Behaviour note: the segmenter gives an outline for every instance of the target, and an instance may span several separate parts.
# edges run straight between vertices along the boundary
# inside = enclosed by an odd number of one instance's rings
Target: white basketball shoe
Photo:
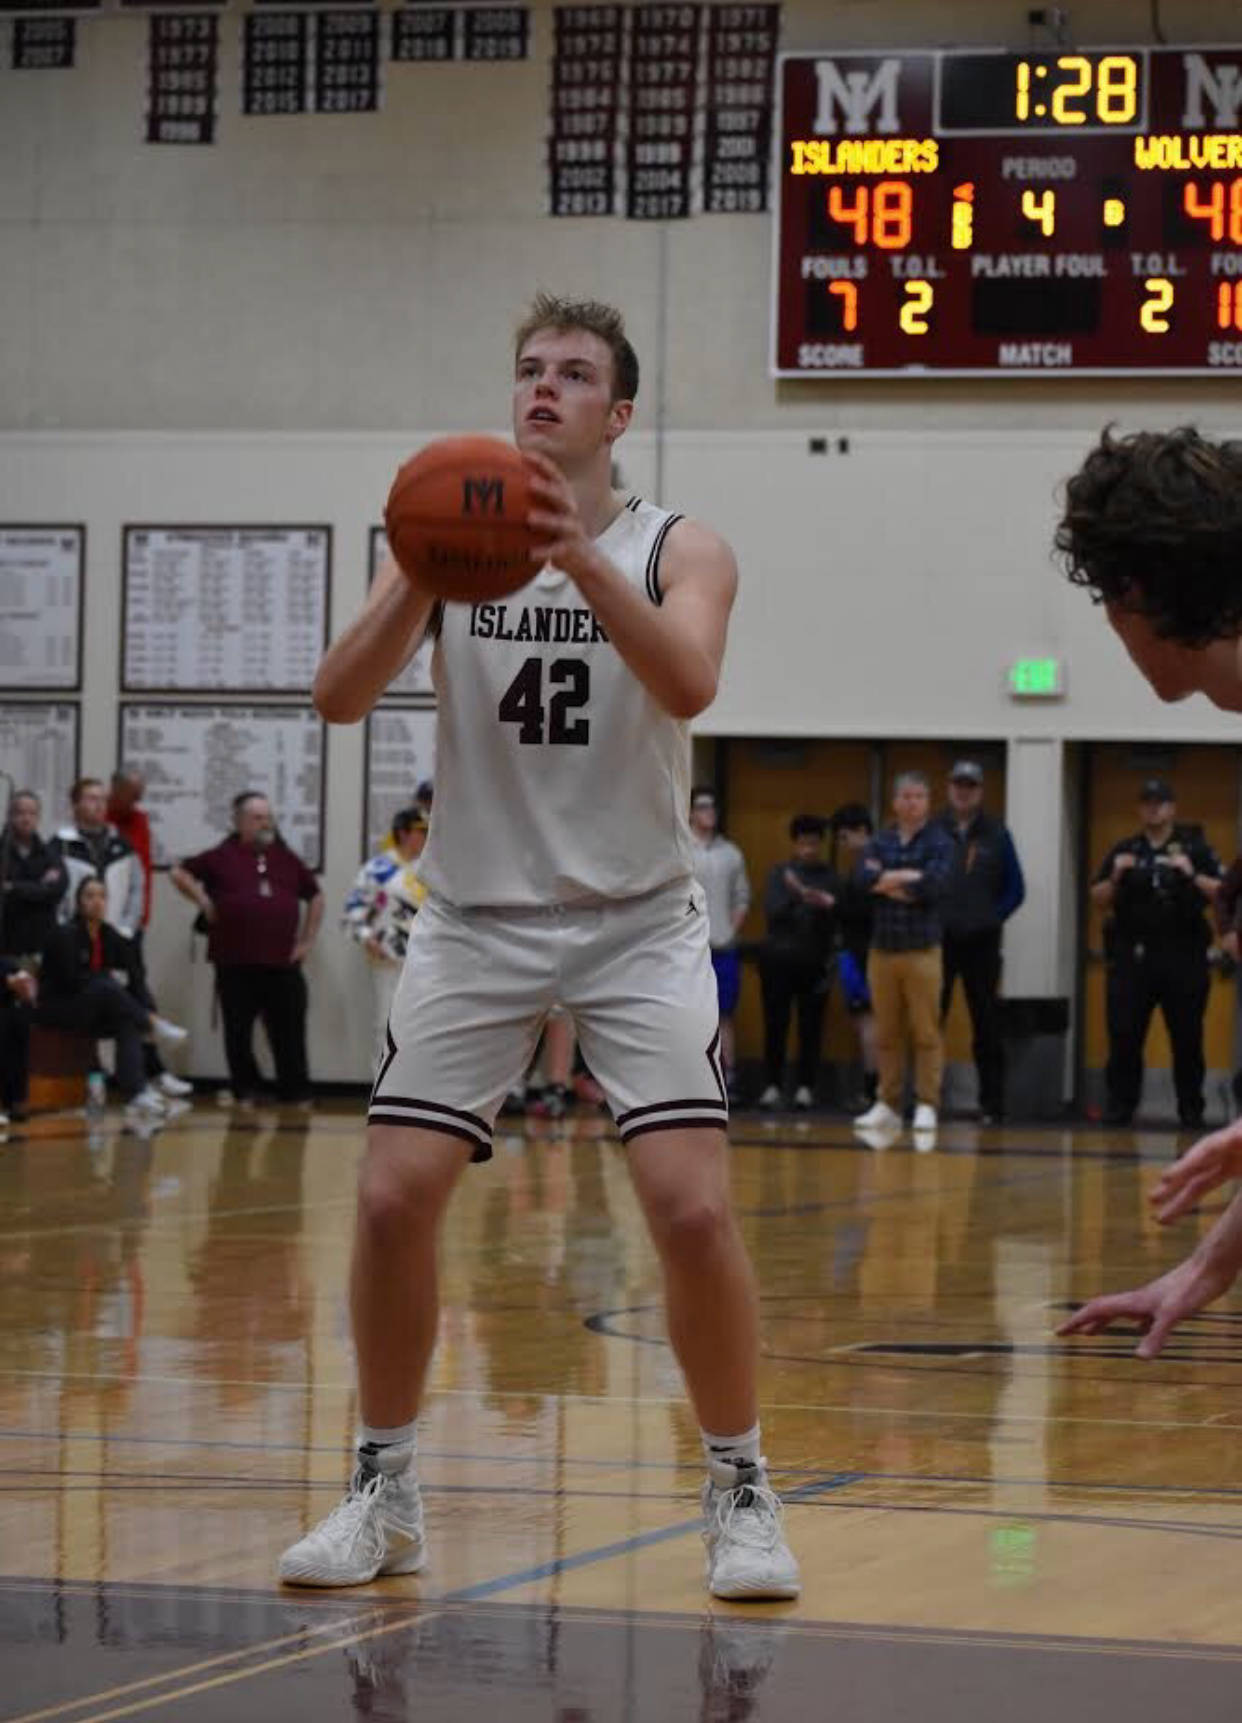
[[[767,1483],[766,1464],[711,1460],[702,1495],[707,1584],[712,1595],[724,1599],[794,1599],[801,1591],[799,1567],[784,1537],[780,1500]]]
[[[423,1510],[413,1463],[393,1475],[358,1467],[345,1497],[321,1523],[282,1554],[278,1567],[279,1580],[292,1586],[343,1587],[366,1584],[380,1576],[417,1573],[425,1566],[426,1556]]]
[[[902,1117],[882,1100],[876,1100],[868,1110],[852,1119],[852,1128],[857,1131],[885,1131],[892,1130],[901,1131]]]

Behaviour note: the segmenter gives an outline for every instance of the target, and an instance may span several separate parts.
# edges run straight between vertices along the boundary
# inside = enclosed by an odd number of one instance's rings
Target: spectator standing
[[[791,858],[772,867],[766,884],[764,902],[767,932],[759,960],[765,1024],[764,1084],[759,1105],[768,1110],[781,1106],[789,1020],[795,1001],[798,1009],[798,1054],[794,1106],[802,1111],[813,1106],[819,1062],[823,1020],[829,990],[838,880],[821,853],[826,823],[817,815],[799,814],[790,822]]]
[[[136,958],[132,941],[126,939],[107,921],[107,890],[104,882],[91,873],[81,879],[74,895],[73,915],[54,930],[44,951],[39,980],[38,1021],[54,1027],[84,1032],[115,1043],[115,1078],[131,1119],[158,1119],[167,1115],[168,1102],[146,1077],[142,1043],[151,1036],[172,1048],[184,1044],[188,1032],[148,1009],[135,994]],[[126,987],[116,981],[113,971],[126,974]]]
[[[9,805],[6,823],[0,838],[0,954],[14,958],[32,958],[41,952],[56,923],[57,909],[68,888],[68,873],[62,860],[38,834],[42,803],[33,791],[25,790],[14,793]]]
[[[234,833],[216,847],[185,860],[171,871],[174,886],[197,906],[209,928],[208,956],[215,966],[231,1089],[236,1104],[252,1107],[261,1080],[253,1050],[254,1025],[262,1018],[275,1062],[277,1099],[286,1103],[309,1104],[309,1079],[306,1049],[307,987],[301,965],[313,946],[323,915],[323,895],[313,874],[278,835],[268,799],[257,792],[244,792],[233,800]]]
[[[107,822],[107,796],[101,779],[85,777],[77,779],[70,792],[72,819],[57,831],[50,847],[63,862],[68,872],[68,889],[61,903],[61,920],[74,916],[78,887],[88,877],[98,877],[105,885],[107,922],[128,941],[141,925],[144,894],[142,869],[131,845]]]
[[[984,1123],[999,1123],[1004,1117],[1004,1052],[998,1005],[1001,979],[1003,925],[1025,900],[1025,882],[1014,842],[1007,826],[984,811],[984,771],[978,762],[961,759],[951,769],[947,789],[949,807],[939,821],[952,847],[952,866],[943,902],[943,972],[941,1020],[947,1017],[956,980],[961,977],[971,1022],[980,1112]]]
[[[874,921],[874,901],[869,886],[855,878],[855,870],[875,830],[869,811],[862,803],[848,803],[837,809],[830,822],[834,836],[834,865],[840,882],[837,906],[840,948],[837,972],[842,994],[858,1036],[863,1089],[860,1101],[853,1104],[860,1108],[875,1104],[878,1078],[875,1036],[875,1018],[866,975]]]
[[[105,818],[116,832],[127,842],[137,858],[142,877],[143,892],[137,931],[145,930],[150,920],[153,874],[151,829],[148,815],[140,805],[145,791],[145,781],[138,769],[122,767],[112,774]]]
[[[1129,1125],[1142,1095],[1144,1045],[1154,1009],[1160,1007],[1171,1041],[1179,1123],[1190,1130],[1201,1126],[1205,1117],[1203,1027],[1209,988],[1207,953],[1211,937],[1207,913],[1219,890],[1221,866],[1199,827],[1177,824],[1174,789],[1166,779],[1154,778],[1143,784],[1139,797],[1142,830],[1114,845],[1102,861],[1091,888],[1092,901],[1111,917],[1104,928],[1107,969],[1106,1003],[1110,1049],[1106,1075],[1107,1091],[1106,1124]]]
[[[720,1013],[721,1056],[731,1097],[735,1086],[735,1045],[734,1016],[739,998],[741,969],[737,938],[750,906],[751,895],[745,860],[739,847],[719,832],[717,797],[709,786],[701,786],[692,790],[689,822],[693,845],[692,866],[706,896],[712,964],[715,972]]]
[[[27,1093],[29,1033],[29,1010],[37,995],[37,984],[33,975],[16,960],[0,955],[0,1131],[7,1129],[10,1119],[24,1116]]]
[[[427,891],[414,869],[426,841],[427,823],[421,811],[413,805],[398,812],[392,824],[389,844],[368,860],[359,871],[345,903],[343,921],[368,958],[373,994],[376,1055],[383,1057],[390,1008],[403,967],[411,927]]]
[[[876,1018],[879,1096],[874,1106],[854,1121],[856,1129],[873,1134],[878,1147],[892,1140],[901,1128],[909,1038],[914,1048],[916,1106],[913,1120],[916,1150],[934,1148],[943,1061],[940,1009],[942,981],[942,928],[940,910],[953,859],[949,841],[942,828],[930,819],[930,783],[922,772],[904,772],[896,778],[893,802],[894,824],[869,841],[856,870],[857,881],[869,888],[875,902],[875,920],[867,974]]]

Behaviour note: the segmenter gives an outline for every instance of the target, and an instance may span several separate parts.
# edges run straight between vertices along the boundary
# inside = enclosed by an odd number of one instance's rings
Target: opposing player
[[[1055,539],[1071,581],[1086,588],[1104,605],[1109,621],[1138,668],[1163,702],[1177,701],[1199,691],[1224,710],[1242,711],[1242,442],[1213,442],[1189,427],[1166,433],[1143,432],[1116,439],[1109,430],[1066,486],[1066,509]]]
[[[1138,433],[1120,440],[1107,432],[1067,486],[1066,510],[1056,538],[1070,577],[1104,603],[1109,619],[1138,668],[1162,700],[1174,701],[1200,691],[1223,710],[1242,711],[1242,442],[1213,442],[1189,427],[1166,433]],[[1175,1324],[1225,1293],[1242,1269],[1242,1197],[1241,1192],[1184,1262],[1141,1288],[1094,1298],[1060,1327],[1061,1334],[1094,1333],[1118,1320],[1134,1321],[1142,1332],[1138,1356],[1155,1358]],[[1158,1220],[1168,1223],[1185,1213],[1210,1191],[1242,1174],[1241,1119],[1203,1139],[1166,1171],[1150,1196]]]
[[[796,1597],[800,1582],[762,1456],[756,1394],[758,1315],[752,1272],[730,1207],[725,1136],[727,1109],[705,904],[690,865],[688,721],[714,699],[738,577],[730,548],[710,529],[611,488],[611,453],[632,417],[639,367],[616,310],[539,296],[516,338],[514,436],[531,463],[536,575],[506,602],[439,608],[433,674],[439,702],[435,812],[421,870],[430,892],[414,927],[371,1104],[360,1180],[351,1291],[362,1425],[351,1489],[332,1514],[281,1558],[280,1577],[292,1584],[342,1586],[421,1569],[427,1556],[415,1468],[416,1420],[437,1333],[437,1238],[448,1198],[469,1162],[488,1159],[500,1100],[526,1068],[542,1023],[557,1002],[571,1012],[587,1062],[605,1090],[664,1272],[669,1333],[702,1428],[708,1477],[703,1494],[708,1585],[722,1598]],[[414,650],[433,617],[433,601],[389,562],[356,620],[327,652],[315,680],[315,705],[331,723],[361,720]]]

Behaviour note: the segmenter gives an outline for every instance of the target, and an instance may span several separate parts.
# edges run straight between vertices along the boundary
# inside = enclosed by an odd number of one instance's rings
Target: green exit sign
[[[1009,666],[1008,681],[1010,694],[1016,698],[1055,698],[1064,694],[1064,671],[1060,659],[1044,657],[1030,657],[1016,660]]]

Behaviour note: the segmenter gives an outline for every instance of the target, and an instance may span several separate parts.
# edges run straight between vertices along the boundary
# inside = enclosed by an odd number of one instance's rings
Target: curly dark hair
[[[1087,588],[1097,602],[1109,601],[1148,617],[1157,636],[1194,648],[1242,633],[1242,442],[1213,442],[1189,426],[1165,433],[1143,432],[1118,438],[1109,427],[1066,487],[1066,507],[1054,541],[1072,582]]]

